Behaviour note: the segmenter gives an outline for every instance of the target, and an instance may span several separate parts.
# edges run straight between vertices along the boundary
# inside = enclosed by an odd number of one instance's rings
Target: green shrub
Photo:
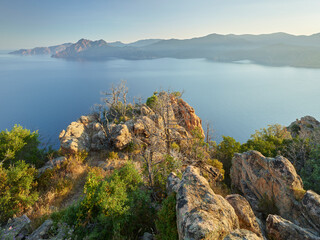
[[[176,240],[178,239],[178,235],[176,219],[176,195],[177,194],[173,193],[170,195],[163,201],[162,206],[160,210],[157,214],[156,226],[158,234],[157,233],[156,239],[159,240]]]
[[[154,185],[153,188],[154,194],[155,194],[161,199],[163,199],[166,195],[166,185],[167,179],[169,175],[172,172],[176,172],[178,175],[181,168],[182,164],[181,160],[173,157],[169,155],[165,155],[164,159],[158,163],[154,165],[153,170],[152,168],[153,174],[153,181]]]
[[[292,138],[290,132],[287,131],[287,128],[277,124],[274,125],[269,125],[268,128],[264,128],[252,135],[250,139],[246,143],[241,146],[241,151],[243,152],[251,150],[256,150],[260,152],[267,157],[276,157],[279,153],[283,152],[289,142]]]
[[[153,108],[157,102],[158,100],[158,96],[154,94],[154,95],[148,98],[146,102],[146,105],[151,108]]]
[[[180,150],[180,146],[175,142],[174,141],[171,145],[171,149],[177,152],[181,151]]]
[[[37,131],[31,132],[30,130],[26,129],[19,125],[14,125],[10,132],[8,130],[0,132],[0,162],[4,160],[4,166],[8,167],[9,165],[18,161],[19,160],[25,160],[26,163],[34,164],[36,167],[40,167],[44,164],[45,160],[45,155],[46,155],[45,151],[38,148],[40,143],[38,139],[39,135]]]
[[[13,165],[6,169],[0,165],[0,221],[5,222],[14,215],[20,215],[29,208],[37,201],[38,197],[38,193],[34,189],[36,184],[34,180],[36,172],[35,168],[31,167],[23,161],[18,161]]]
[[[64,221],[71,226],[74,225],[74,235],[79,239],[87,238],[90,239],[138,239],[142,235],[144,231],[150,231],[154,226],[153,218],[155,213],[148,192],[142,190],[142,180],[140,175],[132,163],[128,163],[121,169],[115,172],[110,176],[105,178],[96,171],[91,171],[88,175],[84,190],[85,196],[80,202],[65,210],[63,213],[55,214],[54,217],[57,221]]]
[[[119,159],[118,154],[119,153],[113,151],[108,153],[108,158],[110,159],[114,159],[115,160]]]

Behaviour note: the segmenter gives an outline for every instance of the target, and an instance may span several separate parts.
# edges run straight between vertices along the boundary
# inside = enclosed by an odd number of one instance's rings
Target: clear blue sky
[[[282,32],[307,35],[320,32],[320,0],[314,0],[84,0],[0,0],[0,49],[28,48],[38,46],[46,46],[69,42],[74,42],[82,38],[95,39],[104,39],[108,42],[117,40],[128,42],[148,38],[188,38],[206,35],[212,33],[219,33],[223,34],[232,33],[238,34],[245,33],[252,33],[257,34],[261,33]]]

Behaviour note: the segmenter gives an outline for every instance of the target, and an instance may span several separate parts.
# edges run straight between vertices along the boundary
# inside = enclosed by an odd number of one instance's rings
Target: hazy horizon
[[[267,2],[259,2],[251,0],[234,1],[205,0],[196,2],[191,0],[162,1],[144,0],[132,1],[128,0],[118,1],[99,0],[92,2],[77,0],[64,1],[16,0],[0,0],[0,30],[2,34],[0,41],[0,49],[4,50],[56,45],[67,42],[75,42],[82,38],[95,40],[103,39],[109,42],[120,41],[127,43],[142,39],[158,38],[165,39],[185,39],[204,36],[213,33],[224,34],[264,34],[280,32],[296,35],[310,35],[320,32],[320,17],[318,13],[320,2],[312,0],[307,1],[289,0],[281,1],[271,0]]]

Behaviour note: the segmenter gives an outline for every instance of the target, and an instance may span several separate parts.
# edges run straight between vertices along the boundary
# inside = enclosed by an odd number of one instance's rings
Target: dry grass
[[[64,162],[51,169],[46,170],[38,179],[38,190],[40,194],[39,200],[27,214],[32,221],[32,228],[34,229],[38,227],[44,221],[48,218],[51,213],[58,211],[70,205],[79,199],[80,199],[83,192],[83,186],[84,186],[87,174],[89,168],[87,164],[84,163],[83,157],[75,156],[69,156],[67,160]]]

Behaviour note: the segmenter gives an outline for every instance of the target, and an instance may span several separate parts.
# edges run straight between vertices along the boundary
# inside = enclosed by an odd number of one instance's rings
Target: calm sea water
[[[115,60],[104,62],[74,62],[56,59],[46,56],[26,57],[14,56],[1,53],[0,58],[0,130],[10,129],[16,123],[33,130],[38,130],[46,138],[57,144],[59,132],[82,115],[89,113],[91,107],[96,103],[100,103],[100,92],[109,89],[112,83],[116,83],[126,79],[130,96],[141,96],[144,100],[156,90],[167,89],[180,91],[184,90],[184,99],[193,107],[204,123],[209,122],[215,130],[214,135],[218,141],[222,135],[232,136],[242,142],[246,141],[255,130],[276,123],[287,125],[296,119],[306,115],[311,115],[320,120],[320,69],[308,69],[285,67],[278,68],[261,66],[252,64],[238,64],[216,63],[201,59],[184,60],[170,59],[145,60],[137,61]]]

